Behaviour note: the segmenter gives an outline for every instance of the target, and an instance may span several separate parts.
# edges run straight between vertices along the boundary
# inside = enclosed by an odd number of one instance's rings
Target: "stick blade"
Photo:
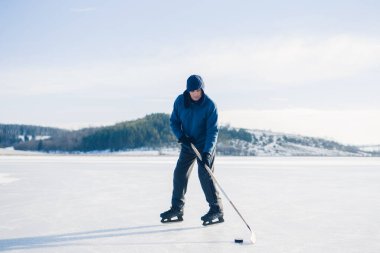
[[[253,245],[254,244],[256,243],[256,236],[254,232],[251,233],[251,238],[250,239]]]

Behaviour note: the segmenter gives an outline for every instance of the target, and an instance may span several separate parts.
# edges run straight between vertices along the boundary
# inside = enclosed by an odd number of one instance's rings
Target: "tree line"
[[[56,128],[48,127],[36,126],[28,125],[6,124],[0,124],[0,148],[2,148],[16,145],[19,143],[26,141],[31,141],[35,140],[40,136],[59,136],[67,134],[69,131]]]
[[[51,152],[66,152],[70,153],[81,152],[103,151],[107,150],[112,152],[142,148],[158,149],[164,147],[176,147],[177,141],[170,128],[170,115],[162,113],[155,113],[136,120],[122,122],[111,126],[86,128],[74,131],[65,130],[57,128],[25,125],[8,125],[0,124],[0,147],[7,147],[12,146],[17,150]],[[247,144],[263,147],[275,143],[278,145],[285,146],[290,143],[298,144],[304,146],[323,148],[331,150],[338,150],[355,153],[360,151],[357,147],[342,145],[336,142],[322,139],[299,136],[285,135],[270,135],[262,134],[258,136],[244,129],[239,129],[226,126],[219,127],[218,148],[220,154],[236,154],[255,155],[254,152],[249,150]],[[50,138],[45,139],[37,138],[43,136]],[[237,140],[239,144],[234,146]]]
[[[8,142],[2,142],[3,146],[14,146],[15,149],[20,150],[51,152],[81,152],[102,151],[106,150],[113,151],[119,151],[146,147],[148,148],[175,147],[177,145],[177,140],[170,128],[170,115],[162,113],[155,113],[136,120],[122,122],[111,126],[92,128],[87,128],[75,131],[70,131],[58,129],[17,125],[7,125],[7,129],[13,129],[13,132],[9,131],[2,131],[7,137]],[[240,139],[248,142],[252,141],[252,135],[245,130],[226,127],[221,127],[219,131],[219,141],[227,141],[231,139]],[[34,138],[24,140],[16,139],[21,135],[47,135],[51,138],[43,140],[38,140]]]

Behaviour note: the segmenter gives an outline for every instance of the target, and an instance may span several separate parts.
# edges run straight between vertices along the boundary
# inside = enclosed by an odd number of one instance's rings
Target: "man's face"
[[[190,91],[190,95],[192,100],[194,101],[198,101],[202,96],[202,89],[197,89],[199,90]]]

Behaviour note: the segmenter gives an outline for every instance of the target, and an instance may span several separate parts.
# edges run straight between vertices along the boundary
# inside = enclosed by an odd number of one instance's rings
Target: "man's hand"
[[[192,138],[189,137],[185,135],[183,135],[179,138],[178,143],[181,143],[187,146],[190,146],[190,143],[192,143]]]
[[[205,153],[202,153],[202,160],[203,164],[208,166],[211,170],[211,165],[212,159],[211,154],[207,152],[203,152]]]

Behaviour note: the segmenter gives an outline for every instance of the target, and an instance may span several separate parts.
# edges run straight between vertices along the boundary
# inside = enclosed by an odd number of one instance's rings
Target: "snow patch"
[[[2,184],[6,184],[14,182],[20,179],[13,177],[12,176],[8,174],[0,173],[0,185]]]
[[[39,135],[35,136],[31,135],[20,135],[19,134],[18,139],[24,142],[26,141],[35,140],[46,140],[51,138],[51,136],[47,136]]]
[[[6,156],[19,155],[39,155],[43,154],[41,152],[25,151],[15,150],[14,147],[9,147],[5,148],[0,148],[0,156],[2,155]]]

